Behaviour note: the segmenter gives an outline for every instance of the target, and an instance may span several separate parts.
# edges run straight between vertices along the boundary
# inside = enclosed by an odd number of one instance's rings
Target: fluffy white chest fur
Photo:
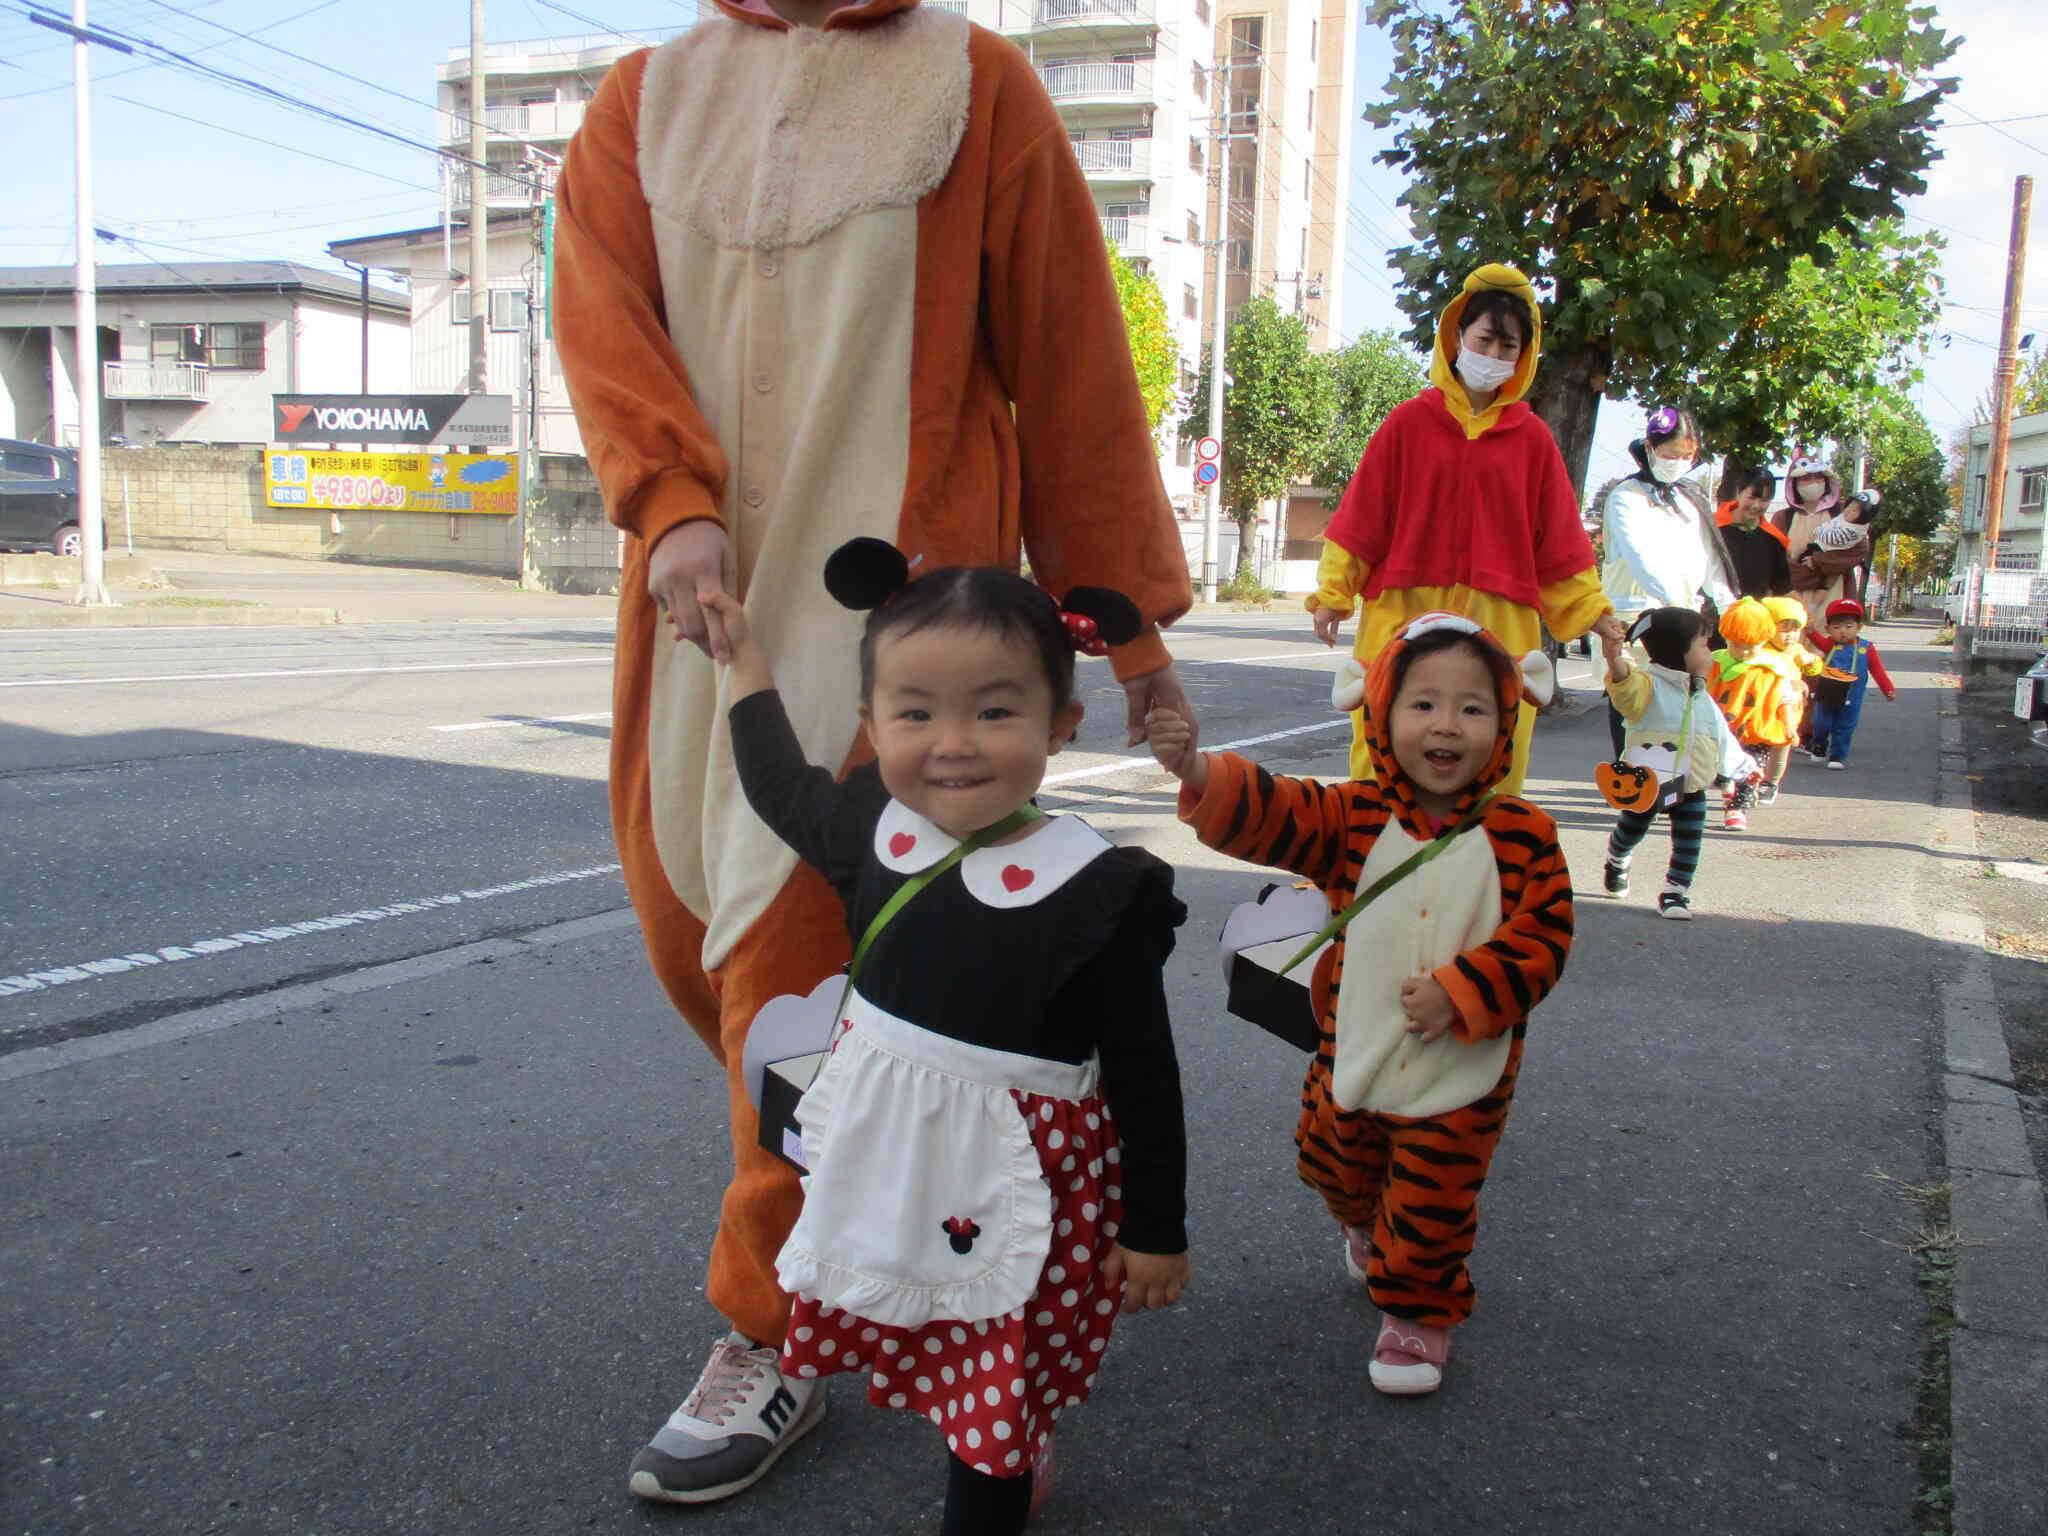
[[[1447,964],[1459,953],[1483,943],[1500,925],[1500,886],[1492,848],[1483,830],[1463,835],[1363,911],[1345,930],[1346,956],[1339,992],[1332,1094],[1341,1108],[1410,1116],[1442,1113],[1479,1099],[1498,1082],[1512,1045],[1509,1036],[1468,1045],[1449,1032],[1426,1046],[1409,1034],[1399,995],[1403,982]],[[1422,847],[1391,821],[1369,852],[1357,883],[1362,891]]]

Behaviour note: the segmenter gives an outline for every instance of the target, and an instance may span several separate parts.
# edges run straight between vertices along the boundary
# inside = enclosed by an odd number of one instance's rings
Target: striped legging
[[[1667,807],[1654,807],[1647,811],[1622,811],[1610,836],[1607,852],[1607,862],[1625,865],[1661,810],[1669,813],[1672,848],[1666,879],[1667,889],[1688,890],[1698,865],[1706,818],[1706,792],[1702,789],[1682,794]]]

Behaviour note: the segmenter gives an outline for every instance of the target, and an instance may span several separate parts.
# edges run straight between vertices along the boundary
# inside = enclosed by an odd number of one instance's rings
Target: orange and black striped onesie
[[[1371,1229],[1367,1286],[1381,1311],[1411,1321],[1452,1328],[1469,1316],[1476,1294],[1466,1267],[1477,1228],[1477,1199],[1513,1099],[1528,1016],[1562,974],[1573,937],[1572,883],[1551,817],[1525,800],[1501,794],[1479,809],[1480,826],[1390,888],[1356,917],[1320,962],[1311,987],[1321,1035],[1305,1079],[1297,1133],[1298,1171],[1346,1227]],[[1289,871],[1324,888],[1333,914],[1442,830],[1421,812],[1393,756],[1385,722],[1403,642],[1380,653],[1368,677],[1365,717],[1378,780],[1327,784],[1278,776],[1232,753],[1208,754],[1208,782],[1199,799],[1184,790],[1180,813],[1206,844],[1235,857]],[[1512,662],[1499,650],[1496,670],[1505,725],[1490,761],[1453,809],[1447,825],[1464,819],[1507,770],[1521,685]],[[1458,1011],[1452,1030],[1426,1045],[1407,1032],[1398,988],[1421,973],[1441,983]]]

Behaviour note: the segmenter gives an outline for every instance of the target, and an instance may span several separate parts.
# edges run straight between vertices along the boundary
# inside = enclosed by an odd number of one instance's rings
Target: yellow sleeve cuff
[[[1357,595],[1366,583],[1369,573],[1368,565],[1339,544],[1325,539],[1317,570],[1317,589],[1304,602],[1305,609],[1312,613],[1326,608],[1347,616],[1353,609]]]
[[[1580,572],[1539,588],[1538,605],[1548,629],[1558,640],[1572,640],[1586,634],[1601,617],[1613,607],[1602,588],[1597,568],[1589,567]]]

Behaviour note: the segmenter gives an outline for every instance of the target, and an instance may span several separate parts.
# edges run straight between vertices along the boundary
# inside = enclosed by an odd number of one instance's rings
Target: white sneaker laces
[[[678,1416],[722,1427],[745,1399],[764,1368],[763,1352],[750,1350],[727,1339],[720,1339],[714,1344],[711,1356],[691,1393],[678,1411]]]

